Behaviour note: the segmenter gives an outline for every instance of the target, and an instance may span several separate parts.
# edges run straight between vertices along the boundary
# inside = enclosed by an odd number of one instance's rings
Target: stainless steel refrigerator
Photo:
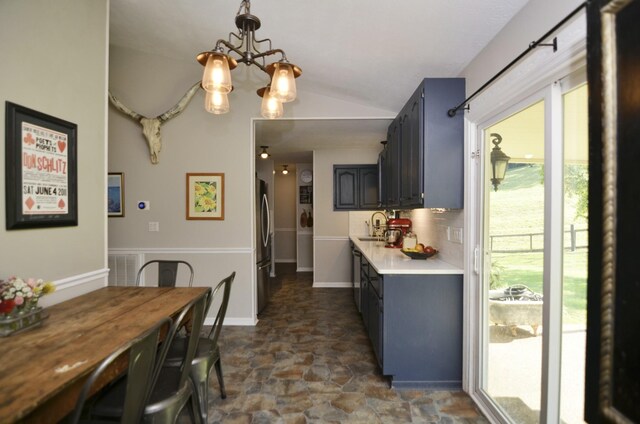
[[[269,300],[269,275],[271,264],[271,241],[270,216],[266,182],[256,178],[256,237],[257,281],[258,303],[258,313],[262,312]]]

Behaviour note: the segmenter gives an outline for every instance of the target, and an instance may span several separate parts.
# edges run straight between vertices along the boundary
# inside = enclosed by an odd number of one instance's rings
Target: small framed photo
[[[124,173],[108,173],[108,217],[124,217]]]
[[[224,173],[187,173],[186,178],[186,220],[224,220]]]
[[[77,196],[77,125],[59,118],[6,101],[6,113],[5,181],[6,187],[6,230],[78,225]]]

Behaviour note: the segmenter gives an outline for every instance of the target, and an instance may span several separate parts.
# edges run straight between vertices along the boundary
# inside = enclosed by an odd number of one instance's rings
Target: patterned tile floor
[[[313,289],[311,273],[298,273],[290,266],[279,267],[277,279],[272,284],[277,290],[255,327],[225,326],[222,331],[220,344],[224,377],[228,395],[225,400],[220,399],[218,383],[213,373],[210,382],[209,423],[466,423],[487,423],[465,392],[390,389],[387,380],[380,374],[362,322],[353,302],[350,289]]]

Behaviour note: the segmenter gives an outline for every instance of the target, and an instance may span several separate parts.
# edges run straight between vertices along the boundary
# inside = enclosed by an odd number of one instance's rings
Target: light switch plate
[[[450,236],[450,242],[462,244],[463,242],[463,233],[462,228],[456,227],[451,227]]]
[[[148,231],[151,232],[159,232],[159,222],[149,222],[148,225]]]

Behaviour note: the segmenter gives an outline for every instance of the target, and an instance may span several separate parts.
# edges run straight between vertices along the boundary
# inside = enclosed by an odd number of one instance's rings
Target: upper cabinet
[[[463,78],[426,78],[419,86],[388,129],[387,145],[381,154],[380,167],[381,188],[386,184],[381,200],[382,206],[390,208],[444,208],[459,209],[463,207],[464,178],[463,159],[464,146],[463,113],[449,118],[447,110],[465,100],[465,83]]]
[[[379,201],[378,196],[378,166],[374,164],[372,165],[334,165],[334,210],[370,210],[378,208]]]

